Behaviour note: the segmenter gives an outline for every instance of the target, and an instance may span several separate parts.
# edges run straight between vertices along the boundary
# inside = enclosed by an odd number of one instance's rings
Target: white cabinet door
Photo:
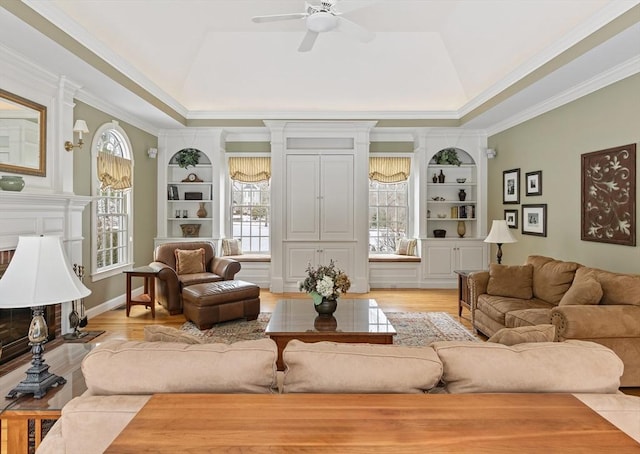
[[[321,189],[320,193],[321,207],[321,226],[320,239],[327,241],[350,240],[354,238],[354,207],[353,203],[354,195],[354,170],[353,155],[329,155],[321,157]]]
[[[448,277],[452,275],[455,264],[455,242],[437,241],[433,241],[426,245],[426,273],[428,277]]]
[[[304,243],[296,242],[285,245],[285,252],[286,274],[285,279],[288,283],[292,283],[302,280],[307,277],[306,270],[309,264],[313,267],[320,265],[328,265],[332,259],[335,263],[336,267],[344,271],[348,276],[353,276],[355,271],[353,260],[355,250],[352,243]]]
[[[288,155],[286,159],[287,176],[286,181],[286,240],[314,240],[331,241],[352,240],[354,236],[354,171],[353,155]]]
[[[459,243],[457,246],[457,269],[466,270],[479,270],[486,269],[487,265],[486,251],[487,249],[484,244],[480,242],[476,243],[469,243],[471,244],[463,243]]]
[[[320,240],[319,202],[319,184],[320,174],[319,157],[314,155],[288,155],[286,159],[286,229],[286,239],[293,240]]]

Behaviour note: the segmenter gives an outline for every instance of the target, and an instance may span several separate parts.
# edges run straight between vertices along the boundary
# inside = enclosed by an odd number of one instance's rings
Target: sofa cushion
[[[590,271],[577,273],[571,286],[561,299],[558,305],[594,305],[599,303],[603,295],[602,287],[596,278],[595,272],[591,269]]]
[[[523,327],[542,324],[549,324],[551,319],[551,309],[556,306],[549,305],[548,307],[540,308],[533,308],[511,311],[505,314],[505,327],[512,328]],[[540,299],[535,301],[541,301]]]
[[[616,273],[593,268],[580,268],[580,274],[593,271],[602,288],[603,294],[600,304],[609,305],[633,305],[640,306],[640,275],[636,274],[630,274]]]
[[[531,265],[513,266],[491,264],[489,274],[490,274],[487,286],[487,293],[491,295],[525,299],[529,299],[533,297],[532,286],[533,267]]]
[[[443,380],[448,391],[452,393],[533,393],[544,392],[567,393],[616,393],[620,385],[620,377],[623,371],[623,364],[619,357],[607,347],[591,342],[571,340],[563,342],[551,342],[527,343],[510,346],[494,343],[485,343],[450,341],[435,342],[431,344],[438,354],[444,366]]]
[[[203,248],[191,250],[175,249],[176,265],[176,271],[177,275],[202,273],[205,272],[205,252]]]
[[[197,284],[215,282],[224,280],[223,278],[217,274],[208,272],[203,273],[187,274],[179,275],[178,277],[183,287]]]
[[[523,326],[515,328],[505,328],[498,331],[487,340],[487,341],[509,346],[523,343],[540,342],[553,342],[555,338],[555,326],[550,324],[540,324],[542,325],[528,326]]]
[[[283,353],[285,368],[283,392],[288,393],[302,392],[311,393],[419,393],[433,388],[439,381],[442,374],[442,365],[434,350],[429,347],[410,347],[393,345],[356,344],[328,342],[306,343],[297,340],[290,340]]]
[[[187,333],[183,331],[169,326],[157,325],[149,325],[144,327],[144,340],[148,342],[173,342],[189,344],[200,344],[204,343],[204,340],[196,336]]]
[[[553,304],[558,304],[562,297],[571,285],[575,275],[576,270],[580,267],[579,263],[562,261],[547,257],[536,255],[532,255],[527,258],[527,264],[533,265],[533,296]]]
[[[276,371],[277,345],[270,339],[237,342],[233,344],[207,344],[191,345],[178,343],[125,341],[120,340],[105,342],[87,354],[82,363],[82,369],[88,390],[94,395],[173,393],[189,393],[193,392],[208,393],[267,393],[272,391],[276,384]]]
[[[487,315],[492,319],[500,323],[503,327],[506,326],[505,315],[513,311],[535,308],[542,308],[547,309],[551,307],[548,303],[537,299],[523,299],[500,296],[495,296],[486,294],[478,295],[476,308]]]

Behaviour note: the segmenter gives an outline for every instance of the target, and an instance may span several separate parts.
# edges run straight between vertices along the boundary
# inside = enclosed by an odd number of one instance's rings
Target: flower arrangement
[[[194,148],[185,148],[178,152],[175,158],[177,163],[180,168],[187,168],[191,166],[195,167],[199,162],[200,155],[200,151]]]
[[[321,304],[323,298],[334,300],[338,298],[341,293],[345,293],[349,290],[351,283],[347,275],[341,270],[336,267],[332,259],[328,265],[322,265],[314,268],[309,264],[306,270],[308,276],[302,281],[298,283],[299,290],[308,292],[312,297],[315,305]]]

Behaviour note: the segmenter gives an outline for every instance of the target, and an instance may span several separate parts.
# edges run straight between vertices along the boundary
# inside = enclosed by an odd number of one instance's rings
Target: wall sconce
[[[86,122],[83,120],[76,120],[73,130],[74,133],[78,133],[78,144],[74,145],[71,141],[66,141],[64,145],[65,150],[69,152],[73,150],[76,147],[81,149],[84,143],[82,137],[82,133],[89,133],[89,131]]]
[[[491,148],[488,148],[484,150],[488,159],[492,159],[496,157],[496,150]]]
[[[149,158],[154,159],[157,157],[158,150],[156,149],[158,148],[149,148],[147,153],[148,153]]]

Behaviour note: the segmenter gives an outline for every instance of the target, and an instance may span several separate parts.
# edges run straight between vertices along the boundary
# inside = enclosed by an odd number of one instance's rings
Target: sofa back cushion
[[[582,268],[577,271],[572,285],[559,302],[559,306],[570,305],[594,305],[599,304],[603,295],[602,287],[596,277],[595,272],[591,269],[583,270]]]
[[[640,275],[636,274],[628,274],[618,273],[592,268],[585,267],[579,270],[581,278],[582,273],[594,272],[596,278],[602,287],[603,295],[600,304],[611,305],[633,305],[640,306]]]
[[[623,372],[623,362],[612,350],[599,344],[583,341],[570,340],[563,342],[551,342],[527,343],[510,346],[494,343],[485,343],[450,341],[442,341],[431,344],[440,357],[444,367],[443,378],[447,390],[452,393],[536,393],[543,392],[566,393],[616,393],[620,385],[620,378]]]
[[[127,341],[120,340],[105,342],[87,354],[82,363],[82,370],[89,393],[96,395],[173,393],[270,393],[276,386],[276,368],[277,346],[270,338],[251,341],[244,341],[231,344],[207,344],[191,345],[178,343]]]
[[[533,265],[533,296],[553,304],[557,305],[570,287],[574,278],[576,270],[580,267],[579,263],[562,261],[548,257],[536,255],[532,255],[527,258],[527,264]]]
[[[290,340],[283,353],[285,368],[283,387],[283,393],[420,393],[435,387],[442,375],[442,365],[435,351],[430,347],[409,347],[394,345],[354,344],[327,342],[305,343],[298,340]]]
[[[487,294],[491,295],[516,298],[525,299],[531,299],[533,295],[532,289],[533,269],[532,265],[512,266],[494,264],[490,264],[489,279],[487,286]]]
[[[160,244],[154,249],[154,260],[166,264],[176,271],[176,260],[175,251],[176,249],[187,250],[193,250],[203,248],[205,253],[204,261],[206,270],[211,269],[211,262],[215,256],[215,248],[212,242],[206,241],[195,241],[191,242],[176,242]]]

